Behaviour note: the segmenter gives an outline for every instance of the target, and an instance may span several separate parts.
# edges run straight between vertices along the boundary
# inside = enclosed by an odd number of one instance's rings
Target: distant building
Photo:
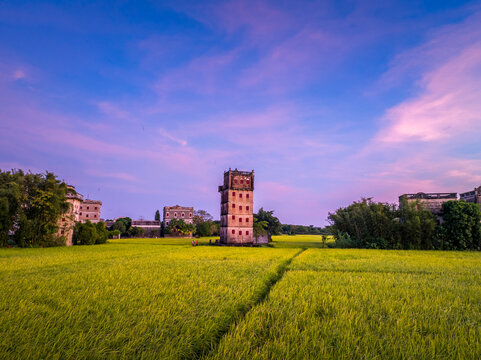
[[[160,236],[160,232],[161,224],[160,220],[132,220],[131,226],[133,227],[137,227],[142,228],[145,230],[144,236],[147,237],[156,237]]]
[[[193,224],[193,216],[194,211],[193,207],[184,207],[178,205],[174,206],[168,206],[164,207],[163,212],[163,223],[164,227],[167,227],[172,219],[182,219],[185,223],[189,224]]]
[[[69,204],[69,209],[64,215],[63,213],[61,217],[58,224],[59,228],[59,236],[65,236],[66,240],[66,246],[73,246],[73,233],[76,222],[80,221],[80,208],[83,200],[83,196],[75,191],[75,187],[70,185],[66,187],[68,188],[67,192],[66,197]]]
[[[93,223],[99,222],[100,220],[100,214],[101,210],[102,202],[98,200],[94,200],[86,199],[87,200],[83,200],[82,204],[80,206],[80,221],[85,223],[88,219],[89,220]]]
[[[399,202],[401,206],[401,201],[404,196],[408,202],[414,202],[418,200],[422,203],[434,214],[439,216],[441,213],[443,203],[448,201],[457,200],[457,193],[424,193],[420,192],[415,194],[404,194],[399,197]]]
[[[254,179],[254,172],[231,170],[224,172],[224,183],[217,190],[221,193],[221,213],[220,242],[224,244],[240,245],[243,244],[253,244],[253,201]]]
[[[463,200],[467,202],[481,204],[481,186],[480,186],[471,191],[463,193],[460,194],[460,200]]]

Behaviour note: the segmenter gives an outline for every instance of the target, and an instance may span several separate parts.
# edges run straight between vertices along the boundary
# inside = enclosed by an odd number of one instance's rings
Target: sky
[[[88,198],[102,200],[102,218],[109,219],[126,216],[136,219],[153,219],[155,210],[178,204],[206,210],[219,219],[220,196],[217,190],[227,169],[255,170],[254,208],[272,209],[283,223],[324,226],[329,213],[365,197],[394,204],[402,193],[433,192],[465,192],[481,184],[481,2],[445,1],[183,1],[51,1],[7,1],[0,1],[0,170],[21,169],[36,172],[51,171]]]

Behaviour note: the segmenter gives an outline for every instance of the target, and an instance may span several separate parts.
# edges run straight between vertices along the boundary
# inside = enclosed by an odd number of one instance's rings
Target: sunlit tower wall
[[[249,244],[253,244],[253,201],[254,179],[254,171],[229,170],[224,173],[224,184],[220,186],[218,190],[221,194],[221,213],[220,220],[221,224],[220,231],[220,242],[224,244],[236,245]]]

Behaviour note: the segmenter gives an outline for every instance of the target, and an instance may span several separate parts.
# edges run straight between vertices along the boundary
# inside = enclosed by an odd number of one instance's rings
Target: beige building
[[[159,237],[160,233],[161,225],[159,220],[132,220],[131,226],[136,227],[143,228],[145,232],[144,235],[146,237]]]
[[[89,220],[93,223],[99,222],[100,220],[100,214],[101,210],[102,202],[98,200],[94,200],[86,199],[87,200],[83,200],[82,204],[80,206],[80,215],[79,213],[80,221],[83,222]]]
[[[164,227],[167,227],[172,219],[180,219],[184,220],[184,222],[188,224],[192,224],[193,222],[194,211],[193,207],[184,207],[177,205],[175,206],[168,206],[164,207],[163,212],[163,223]]]
[[[474,203],[481,204],[481,186],[480,186],[471,191],[463,193],[460,194],[460,200],[465,200],[463,201]]]
[[[63,214],[59,220],[59,235],[66,237],[66,246],[73,246],[73,233],[76,222],[80,221],[80,210],[83,199],[82,195],[77,193],[74,187],[69,185],[67,186],[68,190],[66,197],[68,202],[70,206],[67,213]]]
[[[229,170],[224,173],[224,184],[219,186],[218,190],[221,194],[221,213],[220,242],[224,244],[231,244],[235,245],[246,244],[253,244],[253,201],[254,179],[254,171],[249,171]]]
[[[457,193],[423,193],[422,192],[415,194],[404,194],[399,197],[399,202],[401,206],[401,201],[404,196],[408,202],[414,202],[419,200],[422,203],[435,215],[440,215],[441,213],[443,203],[448,201],[457,200]]]

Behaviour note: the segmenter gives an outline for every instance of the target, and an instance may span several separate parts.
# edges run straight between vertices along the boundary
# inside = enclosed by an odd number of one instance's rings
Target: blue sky
[[[218,186],[228,167],[256,171],[255,208],[273,209],[284,223],[324,225],[328,213],[364,196],[393,203],[402,192],[467,191],[481,184],[481,2],[404,2],[273,1],[77,2],[2,1],[0,11],[0,169],[23,168],[37,172],[52,171],[90,198],[103,200],[102,217],[109,218],[124,216],[149,219],[162,206],[179,204],[207,210],[219,218]]]

